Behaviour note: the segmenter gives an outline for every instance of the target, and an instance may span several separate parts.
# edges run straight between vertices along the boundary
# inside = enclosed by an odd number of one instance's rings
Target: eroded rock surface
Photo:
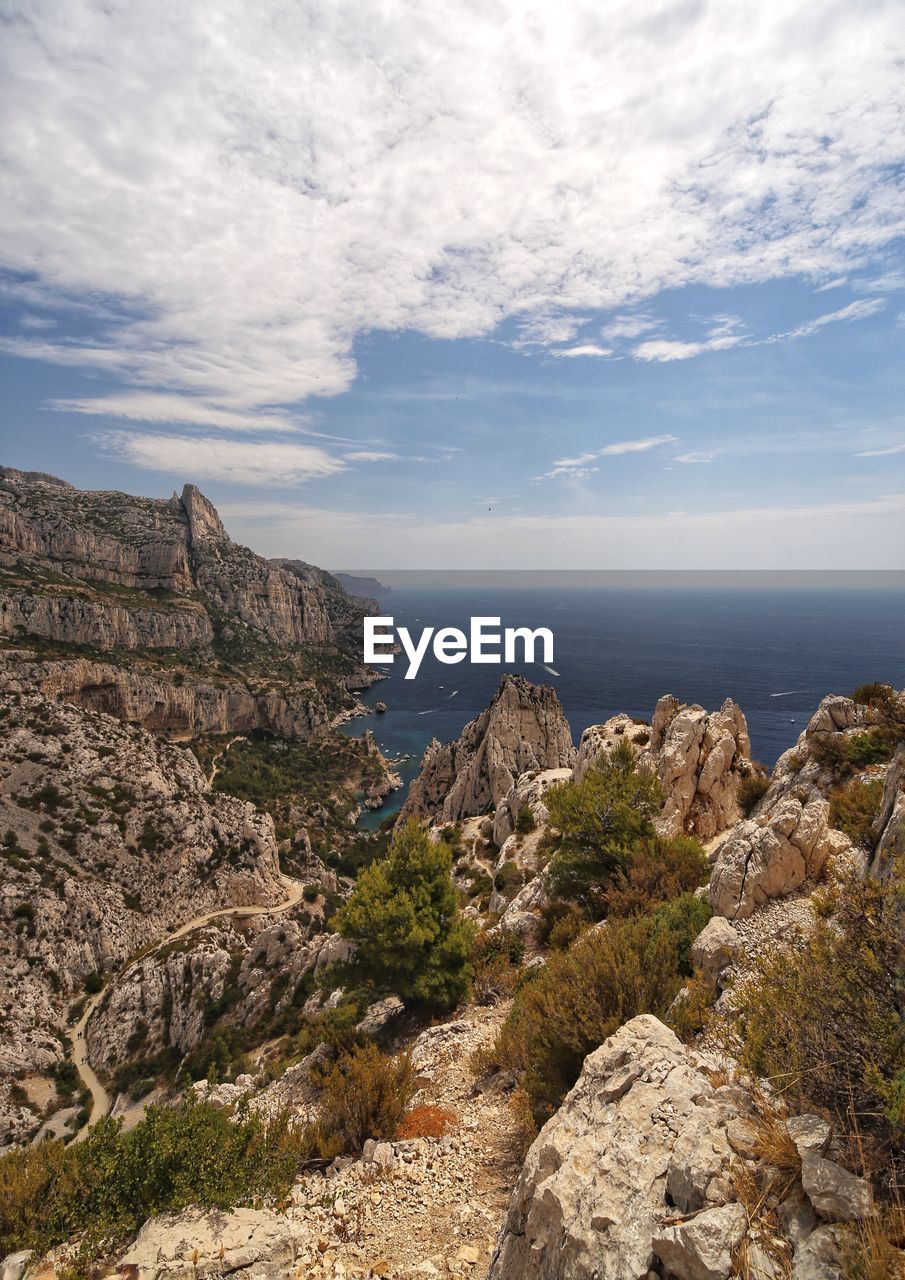
[[[410,816],[445,824],[493,810],[510,791],[519,777],[527,772],[571,767],[576,756],[570,730],[554,689],[530,684],[521,676],[505,674],[489,707],[468,724],[457,741],[444,744],[433,741],[423,756],[420,775],[413,781],[399,820],[403,824]]]

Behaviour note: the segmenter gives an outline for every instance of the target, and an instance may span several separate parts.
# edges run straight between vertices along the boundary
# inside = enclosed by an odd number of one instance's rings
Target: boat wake
[[[792,690],[794,691],[787,691],[771,693],[768,695],[772,698],[778,698],[782,697],[791,696],[801,693],[803,691]]]
[[[541,662],[540,666],[545,670],[551,674],[555,676],[560,676],[560,672],[548,665]]]

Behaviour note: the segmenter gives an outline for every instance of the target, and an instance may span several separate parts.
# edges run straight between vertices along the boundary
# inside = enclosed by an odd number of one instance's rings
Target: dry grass
[[[895,1204],[855,1225],[850,1229],[844,1246],[843,1263],[845,1280],[903,1280],[905,1273],[905,1210],[901,1204]]]

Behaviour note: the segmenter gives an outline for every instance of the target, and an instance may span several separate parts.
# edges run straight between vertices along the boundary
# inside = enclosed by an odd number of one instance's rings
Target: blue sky
[[[214,5],[35,3],[15,13],[5,45],[0,325],[3,463],[58,473],[81,486],[163,494],[192,479],[217,502],[233,535],[264,552],[359,568],[897,568],[905,541],[905,75],[897,4],[759,5],[756,18],[704,3],[480,5]]]

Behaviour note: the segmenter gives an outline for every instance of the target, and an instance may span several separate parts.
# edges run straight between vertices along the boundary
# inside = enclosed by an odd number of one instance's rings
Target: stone
[[[0,1280],[23,1280],[30,1263],[35,1256],[34,1250],[23,1250],[7,1255],[0,1263]]]
[[[821,1116],[807,1113],[801,1115],[789,1117],[786,1122],[787,1131],[802,1158],[808,1153],[825,1154],[832,1135],[832,1126]]]
[[[491,1280],[616,1280],[642,1275],[654,1265],[653,1239],[667,1240],[667,1222],[677,1214],[667,1190],[672,1162],[672,1190],[687,1203],[702,1202],[710,1185],[727,1169],[731,1154],[724,1127],[738,1112],[732,1097],[717,1098],[698,1057],[655,1017],[644,1014],[630,1020],[587,1057],[578,1082],[532,1144],[511,1200],[489,1272]],[[710,1153],[699,1162],[693,1148],[703,1145],[702,1135],[710,1145]],[[723,1229],[734,1225],[735,1214],[724,1215]]]
[[[425,750],[419,775],[412,783],[398,821],[401,826],[412,816],[442,825],[486,813],[497,806],[520,776],[529,771],[571,767],[575,756],[571,733],[554,689],[531,684],[522,677],[505,673],[490,706],[464,728],[458,740],[442,745],[436,740]]]
[[[836,1228],[829,1226],[822,1226],[813,1231],[794,1252],[791,1280],[843,1280],[844,1275],[841,1233]]]
[[[720,977],[726,968],[733,963],[740,949],[738,936],[729,921],[722,917],[714,916],[707,924],[692,944],[690,955],[692,966],[700,972],[702,980],[713,990],[718,989]]]
[[[828,828],[829,804],[821,799],[803,803],[789,795],[757,818],[741,821],[719,848],[710,883],[710,902],[715,915],[732,919],[744,919],[768,899],[787,895],[820,873],[828,856],[848,847],[847,837]]]
[[[779,1218],[787,1237],[795,1250],[808,1238],[817,1226],[818,1221],[810,1202],[799,1187],[795,1187],[789,1195],[779,1206]]]
[[[802,1186],[814,1209],[820,1217],[834,1222],[861,1219],[869,1216],[873,1210],[873,1199],[868,1181],[851,1173],[842,1166],[811,1151],[806,1151],[803,1156],[801,1176]]]
[[[120,1261],[120,1269],[136,1267],[139,1280],[186,1280],[226,1273],[262,1280],[287,1280],[294,1272],[297,1254],[302,1247],[313,1243],[313,1239],[302,1223],[271,1211],[240,1208],[229,1211],[209,1211],[193,1208],[180,1213],[161,1215],[146,1222],[133,1244]]]
[[[691,1219],[663,1229],[653,1237],[653,1250],[669,1272],[680,1280],[729,1280],[733,1273],[733,1255],[744,1237],[747,1225],[747,1216],[741,1204],[727,1204],[704,1210]]]

